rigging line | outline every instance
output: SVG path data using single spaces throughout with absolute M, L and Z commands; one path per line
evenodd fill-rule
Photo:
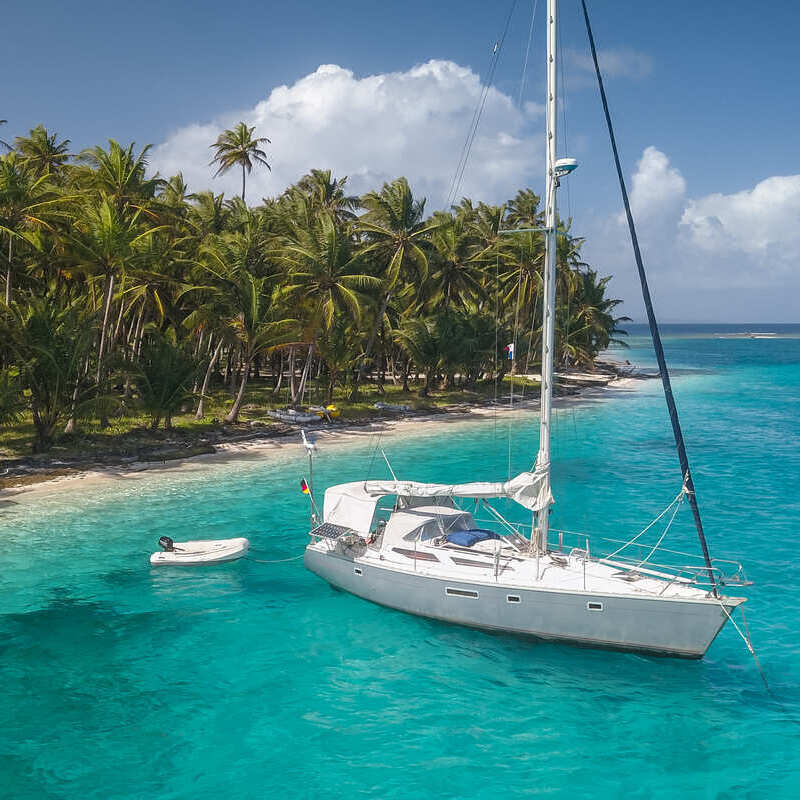
M 534 29 L 534 25 L 538 3 L 538 0 L 534 0 L 533 7 L 529 29 L 527 43 L 523 65 L 518 103 L 519 108 L 522 109 L 522 103 L 527 80 L 527 70 L 531 45 Z
M 485 88 L 485 85 L 482 85 L 478 101 L 476 104 L 466 137 L 462 146 L 457 165 L 454 175 L 449 187 L 445 202 L 446 207 L 451 206 L 451 197 L 454 193 L 454 189 L 457 177 L 469 140 L 471 131 L 476 122 L 476 120 Z M 490 54 L 486 69 L 486 82 L 488 85 L 492 62 L 496 56 L 496 48 Z
M 510 25 L 511 20 L 518 0 L 512 0 L 500 39 L 496 42 L 486 84 L 483 88 L 473 119 L 473 123 L 467 137 L 463 150 L 463 156 L 457 168 L 451 193 L 452 199 L 448 198 L 448 205 L 454 203 L 460 189 L 461 182 L 467 165 L 472 147 L 489 93 L 494 81 L 494 76 L 500 56 Z
M 618 554 L 627 547 L 635 542 L 661 519 L 674 505 L 678 506 L 685 492 L 683 487 L 678 495 L 644 528 L 631 539 L 609 555 L 605 556 L 606 560 Z
M 510 387 L 509 410 L 513 411 L 514 399 L 514 374 L 516 363 L 519 315 L 520 311 L 522 280 L 522 265 L 523 249 L 521 244 L 520 249 L 520 269 L 518 274 L 517 293 L 512 340 Z M 512 415 L 509 415 L 507 429 L 508 469 L 508 480 L 511 480 L 512 452 Z
M 683 436 L 660 335 L 642 259 L 617 146 L 588 12 L 586 0 L 581 0 L 584 19 L 612 150 L 627 220 L 644 302 L 647 313 L 649 326 L 658 363 L 682 474 L 705 562 L 707 572 L 711 581 L 713 596 L 718 596 L 717 584 L 714 576 L 709 549 L 705 536 Z
M 661 535 L 644 559 L 640 560 L 634 569 L 637 569 L 646 563 L 654 554 L 667 534 L 673 523 L 682 502 L 683 496 L 681 495 L 680 501 L 674 504 L 674 507 L 671 515 Z
M 495 441 L 497 437 L 497 415 L 498 383 L 499 365 L 498 360 L 499 338 L 499 293 L 500 289 L 499 278 L 499 252 L 496 257 L 495 282 L 495 312 L 494 327 L 495 337 L 494 360 L 494 402 L 493 407 L 494 435 Z

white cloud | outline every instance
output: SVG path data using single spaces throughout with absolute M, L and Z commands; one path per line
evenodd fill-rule
M 797 270 L 800 265 L 800 175 L 770 177 L 760 182 L 752 189 L 726 195 L 716 193 L 688 202 L 681 219 L 682 232 L 686 239 L 700 251 L 727 256 L 742 254 L 757 268 L 759 276 L 770 277 Z
M 273 172 L 255 168 L 248 180 L 248 200 L 253 203 L 277 194 L 312 168 L 331 168 L 336 176 L 349 175 L 349 189 L 357 193 L 381 187 L 382 183 L 405 174 L 417 194 L 428 197 L 428 208 L 440 207 L 444 203 L 482 87 L 478 74 L 449 61 L 433 60 L 405 71 L 356 77 L 353 72 L 336 65 L 323 65 L 291 86 L 278 86 L 252 109 L 223 114 L 209 123 L 192 125 L 179 129 L 152 151 L 152 166 L 167 176 L 181 170 L 192 189 L 210 188 L 232 194 L 240 190 L 240 178 L 234 171 L 213 181 L 209 146 L 222 130 L 241 119 L 256 127 L 256 135 L 270 137 L 268 153 Z M 540 107 L 530 103 L 520 111 L 509 96 L 493 88 L 488 93 L 483 115 L 460 194 L 498 202 L 539 173 L 542 159 L 541 135 L 528 131 L 528 123 L 542 115 Z
M 687 184 L 680 172 L 671 166 L 666 155 L 652 146 L 645 149 L 637 165 L 636 171 L 632 177 L 630 199 L 632 209 L 637 220 L 650 222 L 663 220 L 664 216 L 673 216 L 676 211 L 682 207 Z
M 428 197 L 428 210 L 443 206 L 482 87 L 478 74 L 451 61 L 433 60 L 405 71 L 360 77 L 341 67 L 327 64 L 289 86 L 279 86 L 253 108 L 222 114 L 211 122 L 182 127 L 152 151 L 152 165 L 166 176 L 181 170 L 192 190 L 211 188 L 232 195 L 240 190 L 240 176 L 234 171 L 213 181 L 210 145 L 222 130 L 243 119 L 273 141 L 268 150 L 273 171 L 255 170 L 248 180 L 248 201 L 278 194 L 312 168 L 331 168 L 336 176 L 349 175 L 349 189 L 355 194 L 379 187 L 383 182 L 405 174 L 418 196 Z M 657 147 L 647 147 L 630 180 L 632 204 L 658 308 L 670 319 L 793 319 L 800 278 L 800 175 L 767 178 L 753 187 L 734 193 L 695 197 L 680 171 Z M 499 203 L 523 186 L 542 184 L 542 107 L 529 102 L 520 110 L 510 96 L 492 88 L 489 93 L 460 194 Z M 586 235 L 586 256 L 602 273 L 615 275 L 611 291 L 625 299 L 628 312 L 640 317 L 639 296 L 624 219 L 618 214 L 576 221 L 576 231 Z M 609 75 L 639 77 L 650 69 L 649 58 L 633 51 L 613 51 L 602 56 Z
M 800 175 L 769 177 L 749 189 L 730 194 L 716 193 L 694 198 L 689 196 L 685 179 L 664 153 L 653 146 L 646 148 L 631 179 L 631 204 L 645 261 L 658 304 L 671 319 L 738 319 L 746 321 L 795 319 L 795 299 L 800 287 Z M 614 273 L 613 290 L 628 301 L 628 307 L 639 317 L 639 291 L 632 265 L 633 260 L 624 215 L 615 215 L 614 220 L 597 221 L 587 236 L 590 260 L 605 272 Z

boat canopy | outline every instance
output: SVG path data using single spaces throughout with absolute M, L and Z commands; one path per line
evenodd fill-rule
M 324 501 L 324 521 L 344 526 L 360 533 L 369 533 L 377 502 L 381 497 L 392 495 L 408 498 L 431 498 L 444 500 L 454 497 L 485 499 L 506 497 L 513 500 L 531 511 L 540 511 L 553 503 L 547 479 L 546 469 L 537 466 L 534 472 L 523 472 L 506 482 L 476 482 L 457 484 L 441 484 L 391 480 L 347 483 L 333 486 L 326 490 Z

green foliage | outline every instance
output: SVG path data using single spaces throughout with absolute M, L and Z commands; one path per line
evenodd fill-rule
M 62 305 L 58 298 L 46 295 L 42 297 L 29 297 L 26 302 L 15 302 L 5 308 L 0 319 L 0 333 L 16 366 L 23 391 L 29 393 L 31 411 L 36 432 L 35 451 L 40 452 L 49 448 L 57 425 L 86 401 L 86 394 L 82 387 L 83 370 L 91 339 L 91 332 L 82 316 L 74 306 Z
M 170 330 L 165 334 L 158 332 L 151 335 L 144 346 L 139 360 L 130 369 L 137 391 L 138 402 L 144 411 L 150 416 L 152 429 L 157 429 L 163 417 L 166 429 L 171 428 L 171 417 L 178 412 L 183 404 L 191 400 L 193 396 L 191 389 L 192 383 L 197 378 L 198 364 L 183 345 L 178 345 L 174 331 Z
M 0 161 L 0 423 L 8 427 L 19 419 L 35 431 L 35 449 L 47 449 L 61 434 L 122 430 L 146 423 L 166 426 L 194 396 L 201 398 L 191 417 L 200 426 L 207 410 L 231 424 L 247 413 L 247 398 L 262 393 L 298 406 L 313 390 L 315 403 L 333 399 L 347 386 L 352 409 L 366 410 L 357 402 L 359 391 L 409 395 L 413 381 L 424 396 L 450 397 L 496 383 L 513 366 L 497 350 L 513 339 L 517 344 L 516 373 L 526 364 L 536 369 L 541 345 L 543 236 L 540 198 L 528 188 L 504 205 L 488 205 L 465 198 L 454 208 L 429 214 L 404 177 L 358 197 L 348 193 L 347 179 L 316 168 L 276 197 L 252 207 L 244 203 L 246 175 L 256 166 L 269 166 L 255 129 L 241 122 L 212 144 L 217 175 L 240 166 L 243 180 L 241 198 L 191 190 L 180 173 L 166 180 L 149 172 L 148 149 L 113 142 L 71 156 L 68 141 L 39 125 L 16 140 Z M 622 334 L 615 311 L 618 301 L 607 296 L 608 281 L 582 260 L 582 241 L 560 220 L 557 252 L 556 351 L 559 367 L 591 367 L 594 357 Z
M 0 370 L 0 425 L 14 423 L 21 420 L 25 406 L 22 394 L 22 386 L 16 369 Z

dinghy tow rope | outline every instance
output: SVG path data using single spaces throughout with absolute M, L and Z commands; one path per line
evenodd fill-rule
M 298 560 L 303 557 L 304 553 L 293 557 L 278 559 L 260 559 L 254 558 L 248 555 L 242 556 L 243 559 L 256 563 L 263 564 L 272 564 L 289 562 Z

